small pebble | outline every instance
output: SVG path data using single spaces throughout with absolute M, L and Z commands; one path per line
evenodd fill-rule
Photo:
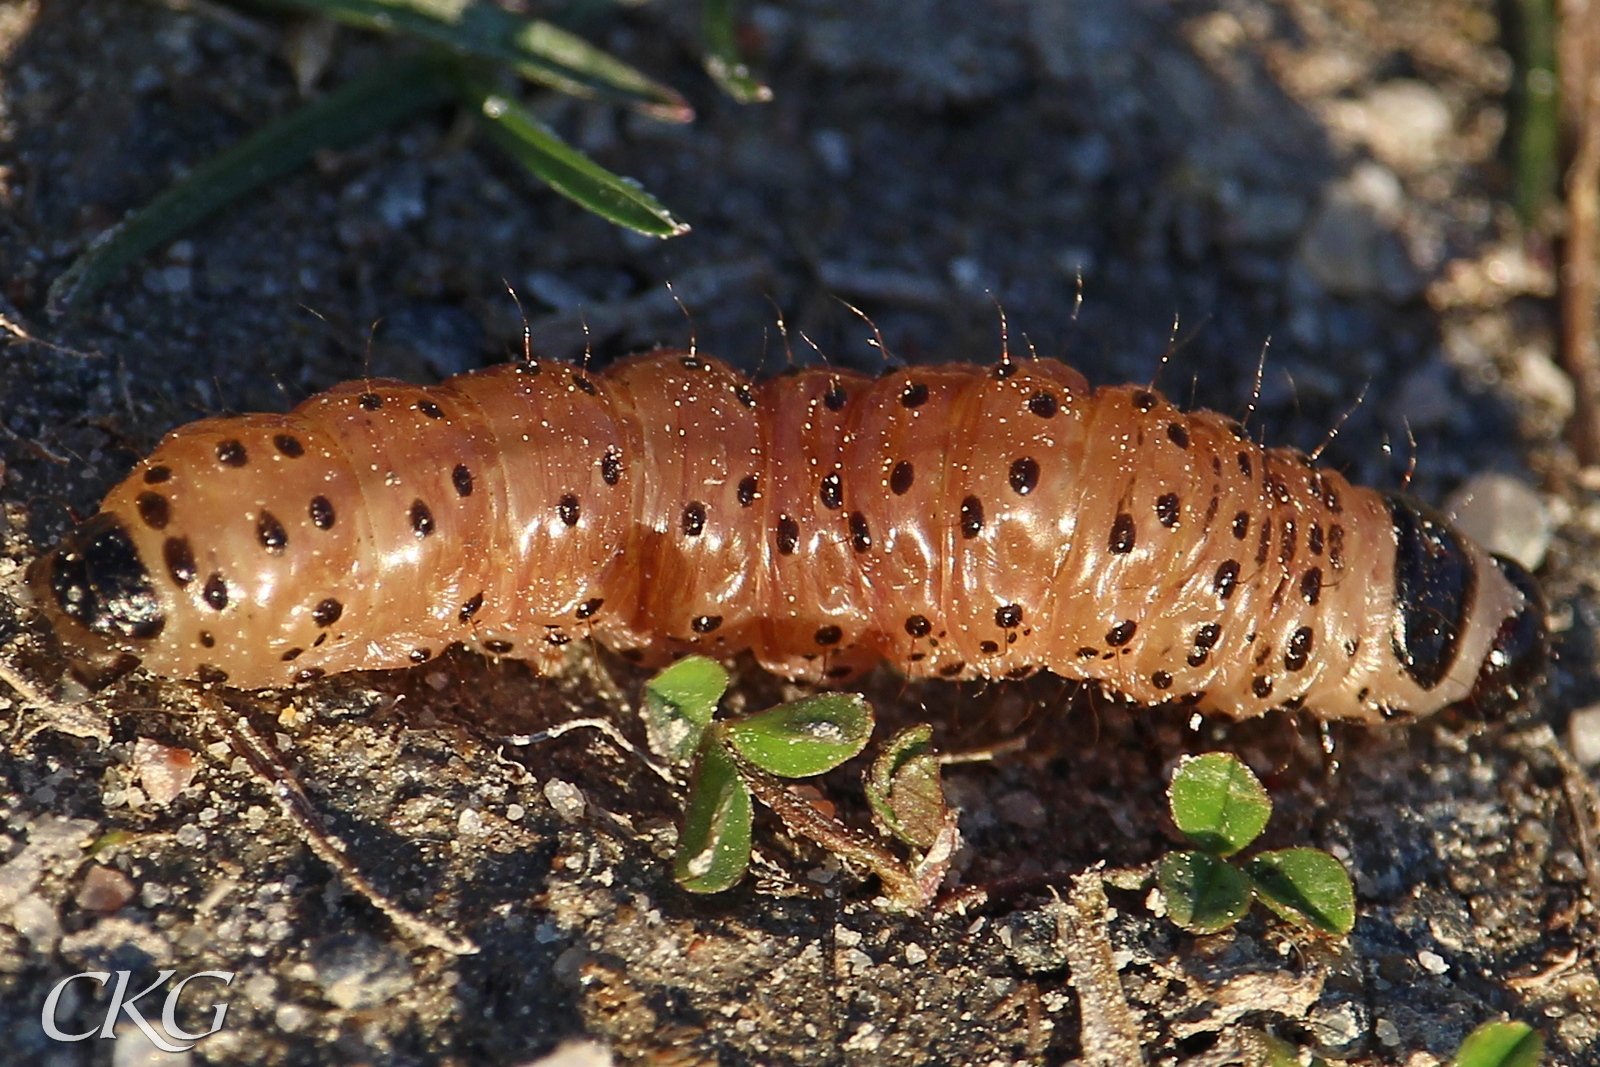
M 1569 746 L 1575 759 L 1581 766 L 1590 767 L 1600 763 L 1600 704 L 1593 704 L 1573 712 L 1569 720 Z
M 545 797 L 560 818 L 570 823 L 580 821 L 585 813 L 586 804 L 582 791 L 569 783 L 556 779 L 551 779 L 545 783 L 543 790 Z
M 192 783 L 198 769 L 193 754 L 187 750 L 169 747 L 148 738 L 140 737 L 135 742 L 132 758 L 132 766 L 138 775 L 148 801 L 157 807 L 165 807 Z
M 1417 956 L 1418 963 L 1427 971 L 1436 975 L 1442 975 L 1450 969 L 1449 964 L 1441 956 L 1429 950 L 1421 950 Z
M 874 1024 L 864 1021 L 842 1045 L 843 1050 L 871 1053 L 878 1051 L 884 1041 L 884 1035 L 878 1032 Z
M 1510 557 L 1531 570 L 1537 569 L 1550 545 L 1553 525 L 1549 510 L 1542 495 L 1519 479 L 1505 474 L 1481 473 L 1470 478 L 1451 495 L 1445 507 L 1458 529 L 1489 550 Z
M 289 1033 L 294 1033 L 304 1028 L 311 1020 L 311 1015 L 306 1009 L 296 1004 L 289 1003 L 280 1005 L 275 1011 L 273 1016 L 274 1024 L 280 1029 Z
M 812 134 L 811 141 L 812 148 L 829 174 L 837 178 L 848 176 L 853 166 L 851 147 L 848 137 L 842 132 L 832 129 L 821 129 Z
M 1402 187 L 1394 174 L 1380 164 L 1368 162 L 1355 166 L 1347 177 L 1331 184 L 1301 238 L 1297 256 L 1301 266 L 1329 293 L 1348 296 L 1382 296 L 1395 303 L 1405 303 L 1419 292 L 1422 284 L 1402 242 L 1391 228 L 1406 203 Z
M 327 1000 L 346 1010 L 369 1009 L 393 999 L 412 984 L 413 975 L 410 963 L 398 950 L 363 935 L 336 935 L 319 946 L 312 956 L 317 979 Z
M 75 898 L 77 905 L 84 910 L 106 914 L 117 911 L 133 897 L 135 890 L 130 878 L 113 868 L 94 863 L 90 868 Z
M 612 1067 L 615 1062 L 609 1049 L 601 1043 L 586 1039 L 566 1040 L 545 1057 L 528 1064 L 527 1067 Z
M 191 1051 L 168 1052 L 157 1047 L 139 1026 L 126 1025 L 117 1028 L 110 1060 L 112 1067 L 190 1067 L 193 1061 Z M 160 1020 L 150 1020 L 156 1024 L 152 1028 L 154 1032 L 160 1033 Z
M 37 951 L 48 953 L 53 952 L 62 935 L 62 927 L 54 906 L 37 894 L 27 894 L 11 905 L 6 924 L 27 939 Z
M 143 279 L 147 288 L 155 293 L 180 294 L 190 291 L 193 280 L 193 269 L 182 265 L 173 265 L 165 267 L 153 268 L 146 272 Z
M 398 168 L 391 180 L 380 192 L 377 198 L 376 208 L 385 225 L 391 230 L 398 230 L 426 215 L 425 182 L 423 172 L 419 166 L 404 164 Z
M 855 947 L 842 951 L 841 956 L 845 965 L 852 974 L 857 975 L 869 973 L 875 965 L 872 957 L 861 949 Z
M 262 1009 L 271 1008 L 275 1003 L 278 992 L 278 982 L 271 974 L 260 973 L 252 976 L 240 984 L 240 990 L 251 1003 Z
M 1335 119 L 1347 132 L 1366 143 L 1378 158 L 1405 171 L 1422 171 L 1437 162 L 1442 144 L 1451 131 L 1453 120 L 1448 103 L 1437 89 L 1423 82 L 1409 79 L 1397 79 L 1375 87 L 1360 101 L 1346 104 L 1336 112 Z
M 1367 1031 L 1367 1022 L 1364 1005 L 1347 1000 L 1339 1000 L 1316 1005 L 1305 1015 L 1305 1025 L 1320 1054 L 1347 1058 L 1361 1048 Z
M 1548 346 L 1536 344 L 1522 346 L 1513 356 L 1512 376 L 1516 391 L 1545 414 L 1539 429 L 1552 433 L 1559 432 L 1573 414 L 1577 404 L 1575 387 L 1570 376 L 1558 366 Z

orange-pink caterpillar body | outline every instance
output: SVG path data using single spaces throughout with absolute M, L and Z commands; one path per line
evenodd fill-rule
M 175 430 L 34 573 L 52 620 L 71 644 L 134 654 L 154 673 L 252 688 L 284 687 L 335 672 L 421 664 L 454 643 L 550 667 L 571 640 L 593 638 L 634 659 L 659 662 L 687 650 L 725 657 L 747 648 L 768 671 L 814 682 L 845 678 L 883 658 L 915 677 L 1016 678 L 1042 668 L 1151 704 L 1178 701 L 1239 717 L 1301 705 L 1324 717 L 1376 721 L 1464 703 L 1494 714 L 1517 702 L 1541 667 L 1545 637 L 1538 588 L 1522 567 L 1488 553 L 1410 500 L 1358 487 L 1293 451 L 1258 447 L 1233 420 L 1209 411 L 1182 412 L 1149 388 L 1091 388 L 1077 371 L 1051 360 L 903 368 L 876 379 L 816 368 L 756 383 L 701 353 L 659 350 L 594 374 L 562 363 L 526 361 L 462 375 L 428 388 L 383 379 L 351 382 L 311 398 L 289 413 L 206 419 Z

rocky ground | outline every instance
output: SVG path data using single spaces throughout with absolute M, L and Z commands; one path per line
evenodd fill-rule
M 1600 1063 L 1591 762 L 1598 762 L 1596 649 L 1600 475 L 1577 468 L 1557 440 L 1572 390 L 1552 360 L 1550 250 L 1516 228 L 1499 151 L 1512 73 L 1489 2 L 986 0 L 803 0 L 747 8 L 745 42 L 776 91 L 772 104 L 743 108 L 718 95 L 696 65 L 694 5 L 569 6 L 581 32 L 688 94 L 699 119 L 681 128 L 554 96 L 530 98 L 553 125 L 607 167 L 637 177 L 694 228 L 667 243 L 626 235 L 535 185 L 441 108 L 252 195 L 135 267 L 75 316 L 47 318 L 44 289 L 98 231 L 300 97 L 282 51 L 291 29 L 266 14 L 199 3 L 37 1 L 0 4 L 0 306 L 9 320 L 49 343 L 11 343 L 0 369 L 5 660 L 54 699 L 1 699 L 8 751 L 0 760 L 0 1060 L 19 1063 L 520 1064 L 587 1034 L 623 1063 L 741 1064 L 1119 1062 L 1114 1001 L 1150 1063 L 1234 1063 L 1247 1026 L 1358 1064 L 1436 1065 L 1475 1024 L 1509 1014 L 1542 1029 L 1554 1064 Z M 1324 944 L 1256 914 L 1223 936 L 1182 935 L 1143 889 L 1109 889 L 1108 909 L 1083 921 L 1037 890 L 954 917 L 895 918 L 874 905 L 874 887 L 758 819 L 761 879 L 719 898 L 689 898 L 668 876 L 678 795 L 593 730 L 519 748 L 502 739 L 584 715 L 608 717 L 635 738 L 639 674 L 601 655 L 552 680 L 461 654 L 418 672 L 338 678 L 293 694 L 229 696 L 230 712 L 138 673 L 94 694 L 70 684 L 19 573 L 172 426 L 217 410 L 275 410 L 365 369 L 425 381 L 504 358 L 520 346 L 520 320 L 501 279 L 523 293 L 540 353 L 603 362 L 638 347 L 689 339 L 751 371 L 784 365 L 773 307 L 837 362 L 876 369 L 881 358 L 839 296 L 869 312 L 894 354 L 912 362 L 995 359 L 1001 303 L 1013 333 L 1102 383 L 1153 378 L 1182 399 L 1242 413 L 1271 338 L 1253 423 L 1270 441 L 1312 448 L 1350 411 L 1325 459 L 1363 482 L 1410 488 L 1433 503 L 1473 488 L 1469 524 L 1498 547 L 1543 560 L 1558 662 L 1528 722 L 1482 733 L 1450 719 L 1394 731 L 1333 730 L 1331 759 L 1313 723 L 1281 717 L 1236 727 L 1072 697 L 1055 681 L 962 688 L 873 676 L 865 687 L 888 725 L 928 718 L 951 751 L 1026 735 L 1026 748 L 948 773 L 965 840 L 953 877 L 965 885 L 1022 875 L 1065 887 L 1089 864 L 1143 865 L 1175 845 L 1162 790 L 1178 755 L 1216 746 L 1239 752 L 1264 775 L 1279 807 L 1265 843 L 1326 847 L 1353 870 L 1361 917 L 1346 943 Z M 165 1060 L 138 1037 L 53 1044 L 38 1023 L 51 984 L 81 970 L 235 971 L 225 1028 Z M 227 721 L 246 714 L 375 888 L 476 954 L 392 921 L 313 852 Z M 325 85 L 395 54 L 392 43 L 344 32 Z M 850 768 L 822 783 L 846 818 L 865 819 Z M 69 997 L 58 1014 L 69 1031 L 98 1025 L 97 1001 Z M 756 707 L 780 689 L 750 668 L 735 698 Z M 1066 966 L 1100 947 L 1115 970 Z M 606 1062 L 606 1051 L 568 1049 L 569 1062 Z

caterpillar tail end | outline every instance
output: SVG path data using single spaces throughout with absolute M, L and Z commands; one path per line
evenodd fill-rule
M 138 645 L 159 637 L 166 625 L 165 613 L 150 576 L 123 524 L 113 515 L 101 512 L 72 531 L 53 549 L 35 561 L 28 572 L 29 585 L 59 635 L 72 653 L 74 670 L 90 685 L 101 686 L 135 666 Z

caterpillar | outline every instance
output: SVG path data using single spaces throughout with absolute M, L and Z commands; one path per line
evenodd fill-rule
M 1184 412 L 1150 387 L 1091 387 L 1079 372 L 1050 359 L 903 368 L 874 379 L 830 368 L 801 369 L 758 383 L 696 350 L 662 350 L 622 361 L 603 373 L 532 359 L 455 376 L 432 388 L 373 378 L 342 384 L 283 413 L 205 419 L 172 431 L 87 520 L 33 566 L 30 577 L 57 632 L 80 651 L 137 657 L 156 675 L 254 689 L 294 686 L 331 673 L 423 664 L 454 643 L 552 670 L 574 638 L 593 638 L 635 661 L 659 663 L 692 650 L 726 658 L 747 648 L 768 672 L 817 684 L 841 682 L 885 658 L 911 677 L 1017 679 L 1044 668 L 1149 705 L 1177 702 L 1236 717 L 1301 706 L 1324 718 L 1378 722 L 1460 705 L 1490 717 L 1515 707 L 1542 672 L 1545 640 L 1541 594 L 1527 570 L 1474 544 L 1441 517 L 1405 497 L 1357 487 L 1296 451 L 1256 445 L 1237 421 L 1207 410 Z

